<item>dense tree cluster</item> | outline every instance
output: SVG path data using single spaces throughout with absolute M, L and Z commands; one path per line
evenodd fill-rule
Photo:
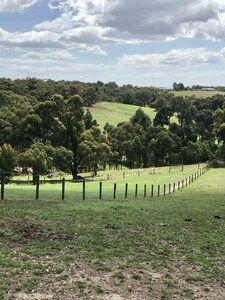
M 0 169 L 5 171 L 12 172 L 16 166 L 33 169 L 33 174 L 44 174 L 54 169 L 72 173 L 73 180 L 77 178 L 78 172 L 91 170 L 96 174 L 99 167 L 104 168 L 108 165 L 113 168 L 123 165 L 129 168 L 156 166 L 181 163 L 188 164 L 207 161 L 216 158 L 225 159 L 225 96 L 217 95 L 203 100 L 193 97 L 176 97 L 171 93 L 158 90 L 154 88 L 143 88 L 127 85 L 120 87 L 114 82 L 106 83 L 84 83 L 78 82 L 43 80 L 32 78 L 12 80 L 1 77 L 0 82 Z M 129 104 L 134 104 L 140 107 L 130 121 L 121 123 L 114 127 L 110 123 L 105 124 L 103 133 L 87 108 L 99 101 L 114 101 Z M 141 110 L 145 106 L 153 107 L 157 113 L 153 121 Z

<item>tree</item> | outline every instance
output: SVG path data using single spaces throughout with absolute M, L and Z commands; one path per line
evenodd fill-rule
M 17 154 L 15 150 L 10 146 L 12 145 L 7 144 L 3 144 L 0 148 L 0 169 L 1 171 L 5 171 L 7 174 L 7 176 L 11 176 L 11 174 L 13 171 L 16 165 L 16 158 Z
M 105 135 L 101 133 L 100 129 L 98 127 L 94 126 L 90 129 L 84 131 L 81 136 L 81 141 L 78 148 L 79 165 L 81 165 L 89 169 L 89 171 L 93 170 L 95 175 L 97 175 L 98 165 L 101 164 L 103 165 L 103 168 L 105 168 L 109 157 L 111 155 L 111 151 L 109 143 Z
M 85 113 L 84 118 L 85 129 L 89 129 L 93 126 L 98 126 L 98 124 L 96 120 L 94 119 L 93 118 L 93 117 L 90 110 L 88 108 L 86 111 L 86 115 Z
M 175 81 L 173 84 L 173 89 L 176 91 L 180 91 L 185 90 L 185 87 L 183 83 L 178 83 L 178 85 Z
M 151 125 L 151 121 L 149 116 L 146 114 L 144 112 L 140 107 L 135 113 L 135 115 L 130 118 L 130 121 L 133 125 L 138 124 L 145 130 L 147 130 L 147 128 Z
M 164 131 L 166 130 L 159 132 L 159 134 L 154 138 L 150 141 L 149 145 L 149 149 L 150 155 L 152 158 L 153 162 L 155 166 L 159 166 L 168 164 L 168 161 L 169 155 L 175 147 L 176 145 L 168 131 Z
M 20 153 L 18 156 L 18 162 L 19 166 L 26 168 L 32 168 L 33 172 L 33 183 L 35 183 L 37 178 L 37 175 L 42 175 L 46 174 L 48 170 L 47 157 L 44 144 L 39 142 L 37 142 L 34 144 L 28 149 L 24 152 Z

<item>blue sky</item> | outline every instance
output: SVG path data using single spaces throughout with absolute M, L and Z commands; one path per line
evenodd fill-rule
M 219 0 L 87 0 L 0 0 L 0 77 L 15 78 L 35 77 L 44 79 L 48 78 L 56 80 L 78 80 L 86 82 L 95 82 L 99 80 L 104 82 L 115 81 L 118 85 L 129 84 L 141 86 L 172 86 L 172 82 L 183 82 L 186 86 L 195 84 L 208 85 L 225 85 L 225 0 Z

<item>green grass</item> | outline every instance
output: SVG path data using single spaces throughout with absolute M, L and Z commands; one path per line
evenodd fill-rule
M 117 103 L 106 102 L 102 102 L 100 103 L 96 103 L 93 107 L 89 108 L 94 118 L 95 119 L 96 119 L 102 129 L 107 122 L 112 125 L 116 126 L 116 125 L 121 122 L 128 121 L 135 113 L 138 110 L 139 106 L 125 104 Z M 153 108 L 146 107 L 142 107 L 142 109 L 150 118 L 152 121 L 154 118 L 156 113 Z
M 172 91 L 172 93 L 176 96 L 183 96 L 183 97 L 187 96 L 191 97 L 189 96 L 195 96 L 197 98 L 204 98 L 202 99 L 209 97 L 211 97 L 218 94 L 221 95 L 225 95 L 225 92 L 213 91 L 209 91 L 195 90 L 193 90 L 188 91 Z
M 117 293 L 126 299 L 136 296 L 143 299 L 192 299 L 194 289 L 195 299 L 200 295 L 205 299 L 210 298 L 220 299 L 218 295 L 223 295 L 225 278 L 224 264 L 225 256 L 224 231 L 225 221 L 224 183 L 225 169 L 211 169 L 189 186 L 175 193 L 161 197 L 149 198 L 129 199 L 125 200 L 123 196 L 112 201 L 111 197 L 102 201 L 95 199 L 88 201 L 69 198 L 64 201 L 59 201 L 46 192 L 47 196 L 37 201 L 25 195 L 18 197 L 8 197 L 0 203 L 0 271 L 2 275 L 0 279 L 0 299 L 5 299 L 7 295 L 16 296 L 19 291 L 28 294 L 43 293 L 54 296 L 54 299 L 83 299 L 98 298 L 102 293 L 113 294 Z M 157 174 L 154 178 L 160 182 L 162 174 Z
M 171 184 L 171 190 L 174 183 L 178 184 L 178 181 L 186 180 L 190 175 L 195 174 L 198 170 L 198 165 L 190 165 L 183 168 L 180 166 L 168 167 L 128 170 L 115 170 L 99 171 L 96 177 L 93 178 L 90 173 L 80 174 L 88 180 L 85 185 L 85 191 L 86 189 L 85 198 L 88 200 L 95 200 L 99 199 L 100 182 L 102 182 L 102 199 L 114 199 L 114 183 L 116 183 L 116 198 L 125 198 L 125 185 L 128 184 L 128 191 L 127 198 L 132 199 L 136 196 L 135 192 L 137 187 L 137 198 L 144 198 L 144 187 L 146 184 L 146 196 L 149 198 L 151 194 L 151 186 L 154 185 L 154 195 L 157 195 L 158 191 L 158 186 L 159 184 L 161 193 L 164 192 L 164 184 L 166 184 L 166 189 L 168 192 L 168 185 Z M 31 184 L 9 184 L 5 186 L 5 199 L 24 199 L 24 197 L 34 199 L 36 194 L 36 187 Z M 47 199 L 51 196 L 51 199 L 59 200 L 61 197 L 62 183 L 45 183 L 43 177 L 40 178 L 44 182 L 40 185 L 40 189 L 39 193 L 40 199 Z M 75 182 L 67 181 L 65 188 L 65 200 L 81 200 L 83 197 L 83 182 Z M 16 177 L 19 181 L 23 180 L 23 177 Z M 69 174 L 66 178 L 72 178 Z M 204 165 L 199 166 L 203 167 Z

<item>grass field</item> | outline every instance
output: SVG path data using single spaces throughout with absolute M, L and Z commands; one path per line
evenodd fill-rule
M 96 200 L 88 201 L 69 199 L 65 201 L 58 201 L 50 196 L 37 201 L 29 199 L 29 193 L 20 198 L 12 197 L 0 202 L 0 247 L 0 299 L 138 299 L 224 299 L 225 289 L 225 254 L 224 231 L 225 222 L 224 181 L 225 169 L 211 169 L 189 186 L 175 193 L 160 197 L 141 199 L 132 199 L 126 200 L 122 197 L 116 200 L 104 201 Z M 154 179 L 160 182 L 161 174 L 157 174 Z
M 129 121 L 130 117 L 133 116 L 139 107 L 139 106 L 123 104 L 119 103 L 103 102 L 99 103 L 96 103 L 93 107 L 89 108 L 93 116 L 98 122 L 102 129 L 107 122 L 112 125 L 116 126 L 119 122 Z M 154 118 L 156 113 L 155 113 L 154 109 L 147 107 L 142 107 L 143 110 L 150 118 L 152 121 Z
M 184 96 L 182 97 L 189 96 L 195 96 L 197 98 L 204 98 L 211 97 L 218 94 L 221 95 L 225 95 L 225 92 L 213 91 L 207 91 L 195 90 L 193 90 L 188 91 L 172 91 L 172 93 L 176 96 Z
M 146 196 L 150 196 L 151 194 L 152 185 L 154 185 L 153 195 L 157 196 L 158 192 L 158 185 L 160 185 L 160 192 L 163 193 L 164 185 L 165 183 L 167 192 L 168 192 L 169 184 L 171 184 L 171 191 L 175 182 L 177 187 L 179 181 L 181 182 L 198 171 L 198 167 L 202 168 L 206 165 L 202 164 L 201 165 L 177 166 L 156 168 L 128 170 L 130 169 L 99 171 L 97 176 L 93 178 L 91 173 L 80 174 L 86 178 L 85 191 L 85 199 L 90 200 L 95 200 L 99 199 L 100 181 L 102 185 L 102 199 L 110 199 L 114 198 L 114 185 L 116 182 L 116 198 L 125 198 L 125 185 L 128 184 L 128 191 L 127 198 L 144 198 L 144 188 L 146 184 Z M 12 179 L 19 181 L 20 184 L 10 184 L 5 186 L 5 199 L 23 199 L 25 194 L 33 200 L 36 196 L 36 187 L 31 184 L 21 184 L 22 180 L 24 183 L 28 176 L 17 176 Z M 51 184 L 45 184 L 45 179 L 42 175 L 40 179 L 43 184 L 41 184 L 39 194 L 41 199 L 45 199 L 47 197 L 51 197 L 52 200 L 57 200 L 61 199 L 62 183 L 54 183 L 54 179 Z M 83 197 L 83 182 L 76 182 L 66 181 L 65 188 L 65 198 L 69 200 L 81 200 Z M 64 178 L 71 179 L 71 175 L 66 175 Z M 136 185 L 138 185 L 138 190 L 136 196 Z

